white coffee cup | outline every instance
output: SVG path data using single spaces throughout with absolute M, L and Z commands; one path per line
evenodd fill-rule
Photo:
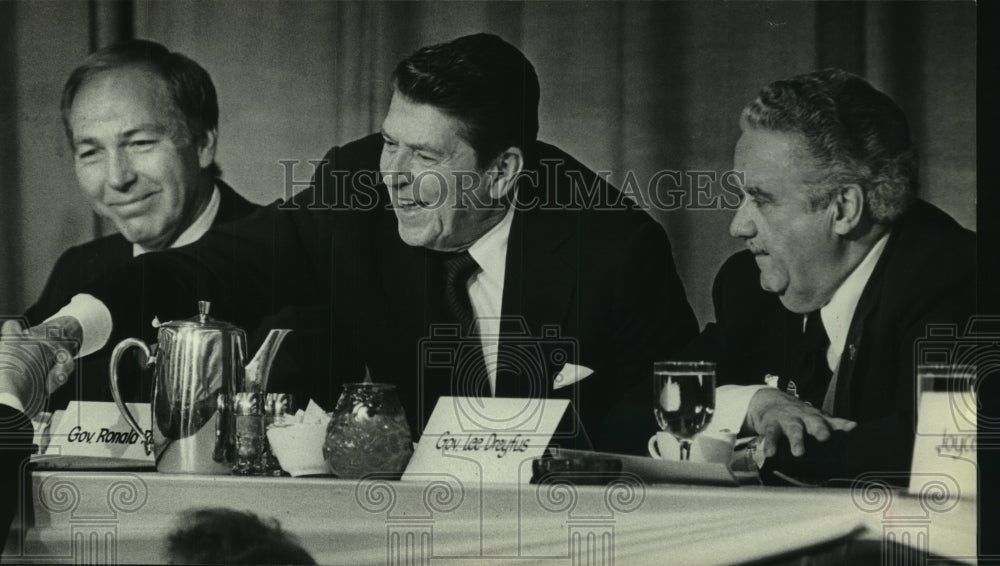
M 702 433 L 696 436 L 691 445 L 690 461 L 699 462 L 730 464 L 737 435 L 731 432 L 714 431 Z M 648 447 L 649 454 L 654 458 L 671 461 L 680 461 L 680 442 L 669 432 L 661 431 L 649 438 Z

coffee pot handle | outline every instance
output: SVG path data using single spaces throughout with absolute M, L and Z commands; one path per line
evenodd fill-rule
M 112 396 L 117 407 L 127 422 L 139 436 L 141 438 L 146 438 L 145 431 L 142 430 L 137 421 L 128 409 L 123 400 L 119 387 L 118 368 L 120 360 L 125 351 L 132 347 L 139 347 L 147 357 L 150 364 L 155 362 L 155 358 L 153 358 L 149 348 L 143 341 L 133 338 L 127 338 L 119 343 L 114 349 L 112 355 L 109 369 L 110 385 Z M 150 452 L 151 446 L 146 445 L 147 452 Z

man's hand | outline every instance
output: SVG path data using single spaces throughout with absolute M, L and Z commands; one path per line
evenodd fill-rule
M 65 383 L 75 367 L 74 354 L 78 348 L 81 331 L 78 323 L 74 318 L 63 317 L 27 330 L 19 321 L 6 321 L 0 329 L 0 393 L 12 396 L 19 401 L 25 414 L 32 417 L 44 409 L 49 393 Z
M 850 431 L 858 424 L 850 420 L 829 416 L 812 406 L 774 388 L 762 388 L 751 398 L 747 414 L 747 423 L 752 430 L 764 437 L 764 456 L 771 457 L 777 453 L 778 442 L 783 435 L 788 438 L 791 452 L 795 457 L 802 456 L 805 452 L 804 444 L 806 432 L 821 442 L 828 440 L 833 430 Z

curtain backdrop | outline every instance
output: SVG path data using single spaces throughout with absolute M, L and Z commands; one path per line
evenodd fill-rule
M 212 74 L 219 92 L 221 117 L 218 160 L 231 184 L 257 203 L 283 197 L 289 179 L 303 181 L 312 174 L 307 160 L 320 158 L 329 147 L 378 130 L 390 96 L 388 78 L 395 63 L 418 47 L 478 31 L 495 32 L 522 49 L 535 66 L 541 82 L 540 137 L 563 148 L 644 198 L 659 171 L 688 172 L 677 189 L 692 196 L 694 184 L 708 185 L 702 203 L 719 194 L 719 183 L 709 179 L 730 169 L 739 111 L 766 82 L 821 67 L 838 66 L 864 75 L 900 103 L 908 115 L 921 157 L 921 195 L 949 212 L 965 226 L 975 229 L 976 8 L 973 2 L 870 3 L 750 2 L 537 2 L 527 3 L 175 2 L 136 0 L 126 9 L 135 36 L 158 41 L 197 60 Z M 0 312 L 19 312 L 37 296 L 60 250 L 93 237 L 91 219 L 76 186 L 57 110 L 61 86 L 69 72 L 88 52 L 88 21 L 95 16 L 86 3 L 0 3 L 0 107 L 4 144 L 0 150 L 0 215 L 3 259 L 0 263 Z M 721 261 L 742 245 L 727 234 L 732 212 L 719 207 L 680 206 L 651 212 L 667 229 L 688 295 L 702 324 L 711 319 L 710 288 Z M 299 161 L 292 171 L 284 160 Z

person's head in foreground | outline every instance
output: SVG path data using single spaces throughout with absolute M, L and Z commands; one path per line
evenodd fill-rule
M 315 560 L 300 544 L 295 536 L 282 530 L 278 521 L 274 519 L 264 520 L 252 513 L 222 508 L 203 508 L 184 511 L 178 517 L 175 528 L 166 538 L 166 559 L 169 564 L 316 564 Z
M 219 115 L 216 91 L 209 74 L 196 62 L 157 43 L 141 40 L 130 40 L 104 48 L 92 54 L 72 72 L 64 87 L 61 105 L 63 123 L 73 152 L 76 176 L 86 199 L 97 214 L 111 221 L 126 239 L 149 250 L 168 248 L 198 217 L 208 205 L 219 169 L 214 163 Z
M 524 165 L 525 148 L 537 139 L 539 84 L 533 66 L 518 49 L 494 35 L 477 34 L 422 48 L 398 64 L 392 76 L 393 96 L 382 126 L 384 142 L 380 165 L 382 179 L 389 189 L 401 239 L 407 244 L 442 251 L 457 251 L 468 247 L 502 219 L 508 208 L 516 180 Z
M 837 288 L 916 198 L 917 166 L 906 117 L 898 105 L 859 76 L 836 69 L 826 69 L 771 83 L 743 110 L 740 122 L 742 134 L 735 148 L 734 169 L 744 173 L 745 200 L 729 226 L 732 235 L 744 240 L 757 259 L 762 289 L 778 294 L 787 309 L 803 314 L 825 306 Z

